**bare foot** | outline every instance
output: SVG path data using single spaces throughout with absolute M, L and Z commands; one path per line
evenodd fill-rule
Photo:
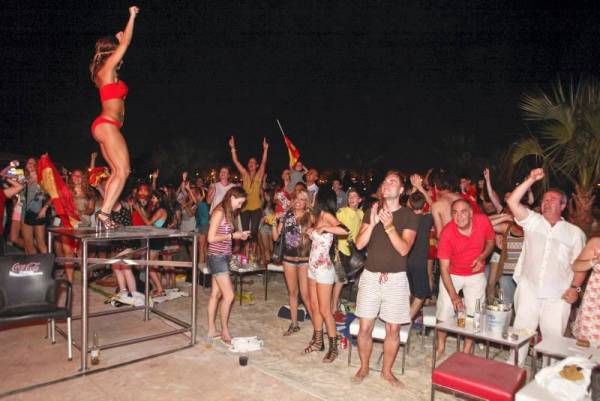
M 365 371 L 361 370 L 363 369 L 361 367 L 351 379 L 352 383 L 356 384 L 360 384 L 368 375 L 369 373 L 368 369 Z
M 402 382 L 397 379 L 392 373 L 386 373 L 388 374 L 381 373 L 381 377 L 389 383 L 394 387 L 399 388 L 404 388 L 405 386 Z
M 221 335 L 221 341 L 226 344 L 230 346 L 232 338 L 229 333 L 222 332 Z
M 210 331 L 207 333 L 207 337 L 210 339 L 217 339 L 221 337 L 221 333 L 217 331 Z

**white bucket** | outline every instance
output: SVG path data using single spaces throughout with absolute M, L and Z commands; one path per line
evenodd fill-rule
M 497 304 L 495 305 L 488 305 L 486 308 L 486 331 L 491 334 L 499 336 L 502 336 L 502 334 L 507 332 L 509 327 L 512 315 L 512 306 L 504 304 Z

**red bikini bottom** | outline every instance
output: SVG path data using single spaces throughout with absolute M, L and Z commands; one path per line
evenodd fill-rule
M 91 130 L 93 135 L 95 130 L 98 125 L 106 123 L 111 124 L 115 126 L 120 129 L 123 125 L 124 124 L 120 121 L 109 119 L 102 116 L 98 116 L 93 122 L 91 126 Z

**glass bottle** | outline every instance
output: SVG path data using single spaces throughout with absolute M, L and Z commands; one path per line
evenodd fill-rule
M 98 336 L 96 332 L 94 332 L 93 335 L 93 342 L 91 350 L 91 364 L 94 365 L 98 365 L 99 363 L 99 356 L 100 352 Z

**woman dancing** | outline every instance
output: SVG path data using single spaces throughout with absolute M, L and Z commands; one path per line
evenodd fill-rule
M 99 90 L 102 107 L 102 112 L 94 121 L 91 128 L 93 137 L 99 144 L 103 157 L 109 165 L 111 173 L 106 184 L 104 198 L 101 207 L 96 216 L 96 229 L 115 229 L 119 226 L 111 219 L 110 214 L 122 191 L 130 171 L 129 155 L 126 142 L 119 129 L 123 126 L 124 112 L 124 100 L 129 90 L 124 82 L 119 80 L 117 73 L 122 64 L 122 60 L 132 39 L 135 18 L 139 11 L 139 7 L 133 6 L 129 8 L 129 19 L 124 31 L 118 33 L 113 37 L 106 37 L 99 39 L 96 43 L 94 56 L 90 66 L 91 79 Z

